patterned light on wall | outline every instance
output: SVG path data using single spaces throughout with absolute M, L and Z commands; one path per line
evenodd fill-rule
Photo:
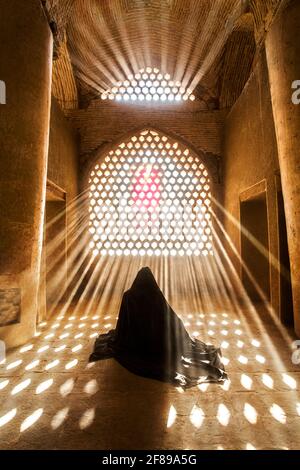
M 107 99 L 121 101 L 135 101 L 174 102 L 190 100 L 195 100 L 195 96 L 193 95 L 191 90 L 182 86 L 181 82 L 171 80 L 170 74 L 163 74 L 156 68 L 147 67 L 146 69 L 141 69 L 137 74 L 129 76 L 128 79 L 123 82 L 119 82 L 109 90 L 100 95 L 103 100 Z
M 121 144 L 98 162 L 90 173 L 89 210 L 89 231 L 91 236 L 90 247 L 94 254 L 111 255 L 133 255 L 164 256 L 205 255 L 212 254 L 212 241 L 210 207 L 210 184 L 207 171 L 199 159 L 188 149 L 154 130 L 145 130 Z

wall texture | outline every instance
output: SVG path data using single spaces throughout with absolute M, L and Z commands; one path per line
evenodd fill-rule
M 2 325 L 1 312 L 4 308 L 10 319 L 6 317 L 2 322 L 6 325 L 20 317 L 20 323 L 0 327 L 0 337 L 6 342 L 7 347 L 18 345 L 32 337 L 35 331 L 38 303 L 38 288 L 42 238 L 42 223 L 44 210 L 46 179 L 46 166 L 48 150 L 52 56 L 52 36 L 40 2 L 36 0 L 12 0 L 8 2 L 0 0 L 0 49 L 1 79 L 7 84 L 7 104 L 1 105 L 0 114 L 0 287 L 2 291 L 2 308 L 0 308 L 0 326 Z M 12 310 L 7 307 L 11 302 Z
M 44 234 L 44 241 L 42 261 L 42 274 L 40 288 L 39 320 L 47 319 L 51 312 L 49 305 L 50 299 L 58 299 L 68 283 L 69 274 L 72 268 L 71 254 L 75 241 L 73 232 L 77 230 L 78 212 L 78 205 L 71 202 L 78 196 L 79 152 L 79 139 L 77 133 L 66 119 L 56 100 L 52 95 L 51 107 L 47 180 L 56 185 L 62 190 L 65 200 L 53 200 L 53 195 L 47 185 L 47 195 Z M 70 209 L 65 211 L 66 207 Z
M 49 145 L 48 168 L 47 178 L 67 192 L 67 202 L 73 199 L 78 194 L 78 161 L 79 139 L 76 132 L 75 132 L 70 124 L 66 119 L 55 98 L 52 96 L 51 107 L 50 130 Z
M 269 235 L 269 243 L 271 255 L 278 259 L 278 235 L 276 175 L 279 171 L 277 147 L 269 85 L 268 71 L 264 52 L 262 52 L 251 77 L 239 99 L 227 117 L 225 124 L 223 179 L 223 201 L 224 207 L 235 219 L 239 224 L 240 220 L 240 195 L 253 186 L 265 180 L 267 200 Z M 278 311 L 279 299 L 279 276 L 275 260 L 271 270 L 271 299 L 274 309 Z M 224 221 L 226 229 L 236 248 L 240 251 L 240 234 L 239 227 L 232 222 L 229 217 L 225 216 Z M 240 271 L 240 266 L 236 259 L 235 267 Z
M 180 104 L 161 105 L 157 106 L 137 104 L 129 104 L 110 101 L 103 101 L 99 99 L 91 102 L 90 106 L 85 109 L 66 111 L 74 126 L 79 130 L 81 138 L 81 150 L 83 161 L 92 152 L 98 149 L 105 144 L 116 141 L 137 128 L 150 126 L 178 136 L 187 142 L 197 150 L 219 155 L 221 151 L 221 135 L 226 111 L 202 111 L 199 102 L 184 102 Z

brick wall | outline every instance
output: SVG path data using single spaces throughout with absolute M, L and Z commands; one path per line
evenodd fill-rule
M 136 129 L 149 126 L 168 133 L 183 140 L 197 151 L 221 155 L 222 130 L 226 111 L 202 111 L 199 102 L 184 102 L 180 104 L 172 104 L 166 105 L 158 104 L 154 105 L 131 104 L 100 100 L 92 101 L 88 109 L 72 110 L 66 112 L 73 124 L 79 131 L 81 139 L 81 150 L 82 160 L 85 161 L 91 153 L 105 144 L 116 142 Z
M 270 93 L 267 64 L 263 52 L 257 63 L 253 73 L 241 96 L 232 109 L 226 121 L 225 130 L 225 138 L 223 166 L 223 187 L 224 193 L 223 202 L 225 209 L 240 223 L 240 195 L 262 181 L 266 181 L 266 193 L 268 209 L 269 248 L 272 255 L 276 258 L 278 257 L 278 231 L 277 214 L 276 175 L 279 171 L 277 146 Z M 228 234 L 238 251 L 241 252 L 241 240 L 239 227 L 230 222 L 229 218 L 225 217 L 225 227 Z M 271 283 L 272 289 L 271 296 L 273 308 L 278 311 L 279 299 L 278 295 L 279 287 L 278 271 L 272 265 L 271 270 Z M 234 256 L 237 272 L 241 269 L 237 260 Z

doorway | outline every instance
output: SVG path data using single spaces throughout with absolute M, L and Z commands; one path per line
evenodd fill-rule
M 51 306 L 54 305 L 61 296 L 61 292 L 65 292 L 65 284 L 67 281 L 67 255 L 66 210 L 66 193 L 60 188 L 48 180 L 47 185 L 44 224 L 43 246 L 42 251 L 40 277 L 39 300 L 39 309 L 38 322 L 48 319 L 51 312 Z
M 240 217 L 241 227 L 246 230 L 241 232 L 241 248 L 242 270 L 242 282 L 251 300 L 256 301 L 262 301 L 263 299 L 270 302 L 270 276 L 269 245 L 268 216 L 267 208 L 266 191 L 253 195 L 248 200 L 241 200 L 240 205 Z M 247 270 L 251 273 L 250 277 Z

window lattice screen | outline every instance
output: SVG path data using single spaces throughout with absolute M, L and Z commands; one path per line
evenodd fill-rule
M 128 140 L 109 152 L 104 159 L 98 162 L 90 173 L 89 212 L 89 229 L 91 236 L 90 247 L 95 254 L 110 255 L 157 255 L 168 255 L 175 256 L 212 254 L 212 241 L 210 207 L 210 185 L 207 171 L 199 159 L 186 148 L 163 135 L 152 130 L 146 130 Z
M 188 100 L 195 101 L 195 96 L 189 88 L 184 87 L 181 82 L 172 80 L 169 74 L 163 74 L 156 68 L 147 67 L 146 69 L 142 69 L 133 76 L 131 75 L 123 82 L 118 82 L 111 89 L 106 91 L 101 94 L 101 99 L 105 100 L 106 99 L 121 101 L 154 101 L 171 102 L 175 101 Z

